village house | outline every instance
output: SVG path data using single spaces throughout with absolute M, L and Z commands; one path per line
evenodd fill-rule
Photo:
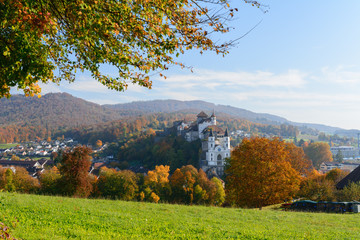
M 320 169 L 319 167 L 320 172 L 324 174 L 334 169 L 338 169 L 351 172 L 355 169 L 360 165 L 359 163 L 347 163 L 329 162 L 324 162 L 320 164 Z
M 44 171 L 46 165 L 53 165 L 54 163 L 53 161 L 46 159 L 39 159 L 41 160 L 33 161 L 26 161 L 6 160 L 0 160 L 0 166 L 4 168 L 9 168 L 22 167 L 26 169 L 29 173 L 30 175 L 34 177 L 40 172 L 40 173 Z

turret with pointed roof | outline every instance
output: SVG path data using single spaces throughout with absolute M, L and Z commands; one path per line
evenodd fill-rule
M 201 111 L 197 116 L 199 118 L 208 118 L 208 116 L 205 112 Z

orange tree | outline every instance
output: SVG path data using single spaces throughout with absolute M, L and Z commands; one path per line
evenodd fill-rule
M 299 197 L 305 198 L 316 201 L 327 201 L 342 200 L 346 200 L 344 199 L 337 199 L 338 197 L 342 198 L 344 196 L 336 190 L 336 184 L 349 173 L 339 169 L 333 169 L 325 174 L 321 174 L 315 170 L 310 173 L 307 177 L 302 180 L 298 194 Z M 348 201 L 356 199 L 346 199 Z M 341 196 L 337 196 L 338 193 Z
M 79 146 L 72 149 L 73 150 L 68 149 L 62 153 L 62 158 L 60 164 L 59 171 L 61 175 L 59 182 L 59 186 L 61 186 L 61 192 L 66 195 L 80 197 L 88 197 L 92 191 L 93 187 L 91 182 L 91 178 L 89 175 L 89 171 L 91 164 L 90 158 L 91 149 L 85 146 Z
M 145 176 L 144 181 L 144 186 L 149 187 L 150 190 L 154 192 L 159 198 L 159 200 L 168 200 L 171 195 L 171 187 L 169 181 L 169 175 L 170 167 L 166 165 L 161 165 L 159 166 L 155 166 L 155 169 L 151 171 L 148 171 L 147 176 Z M 151 191 L 149 194 L 150 194 L 151 197 Z
M 306 175 L 310 173 L 313 169 L 312 163 L 310 159 L 308 158 L 304 152 L 304 150 L 300 147 L 295 146 L 293 143 L 286 143 L 286 149 L 289 154 L 289 158 L 288 159 L 292 167 L 302 175 Z
M 291 166 L 290 154 L 286 147 L 286 143 L 276 138 L 274 139 L 260 138 L 256 138 L 246 139 L 234 149 L 228 162 L 228 166 L 226 171 L 227 175 L 226 179 L 227 201 L 232 204 L 240 206 L 253 207 L 260 207 L 277 203 L 292 198 L 298 190 L 301 178 L 300 173 Z
M 174 58 L 185 51 L 194 48 L 203 51 L 209 50 L 221 54 L 226 54 L 233 42 L 214 41 L 214 33 L 225 33 L 229 31 L 226 24 L 238 9 L 230 7 L 229 0 L 182 0 L 178 1 L 170 0 L 142 0 L 126 1 L 110 0 L 104 1 L 96 0 L 0 0 L 0 97 L 10 97 L 10 89 L 16 87 L 23 90 L 26 95 L 39 94 L 41 90 L 37 84 L 39 82 L 58 82 L 62 80 L 74 81 L 76 70 L 87 71 L 91 72 L 92 77 L 111 89 L 122 91 L 131 83 L 150 88 L 152 83 L 148 76 L 156 71 L 167 70 L 169 65 L 178 64 L 183 67 L 181 63 L 176 62 Z M 106 76 L 101 70 L 102 64 L 109 64 L 117 69 L 118 76 Z M 255 1 L 243 0 L 259 7 L 259 3 Z
M 312 143 L 306 147 L 304 147 L 304 151 L 305 153 L 312 162 L 313 166 L 318 169 L 319 168 L 321 163 L 324 162 L 332 162 L 333 160 L 332 153 L 331 153 L 329 144 L 322 142 L 316 142 Z

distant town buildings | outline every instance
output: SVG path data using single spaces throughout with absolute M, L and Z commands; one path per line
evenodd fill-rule
M 359 149 L 352 146 L 338 146 L 336 147 L 331 147 L 330 150 L 332 152 L 333 156 L 335 156 L 340 152 L 343 158 L 346 159 L 354 159 L 359 158 Z
M 21 157 L 47 157 L 51 156 L 51 153 L 56 152 L 57 152 L 62 149 L 75 146 L 79 143 L 78 142 L 71 139 L 66 139 L 62 141 L 57 140 L 50 142 L 45 141 L 35 142 L 30 142 L 22 144 L 18 144 L 18 145 L 10 148 L 0 149 L 0 159 L 2 160 L 9 159 L 10 161 L 11 156 L 14 155 Z
M 338 169 L 346 171 L 351 172 L 355 169 L 360 165 L 360 163 L 348 163 L 330 162 L 323 162 L 320 166 L 319 171 L 324 174 L 334 169 Z
M 230 157 L 230 137 L 227 128 L 225 131 L 220 128 L 216 125 L 216 117 L 214 111 L 210 117 L 202 111 L 197 115 L 197 119 L 194 122 L 178 121 L 174 123 L 177 130 L 177 134 L 183 136 L 188 142 L 194 141 L 200 139 L 202 142 L 200 161 L 200 168 L 209 175 L 216 174 L 220 176 L 224 174 L 225 159 Z

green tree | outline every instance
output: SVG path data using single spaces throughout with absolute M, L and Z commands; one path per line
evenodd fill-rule
M 152 83 L 148 76 L 152 71 L 164 70 L 168 69 L 169 65 L 178 64 L 183 67 L 185 65 L 176 62 L 174 58 L 185 51 L 194 48 L 203 51 L 209 50 L 225 55 L 233 42 L 221 42 L 212 40 L 214 33 L 227 33 L 229 28 L 225 25 L 237 9 L 231 9 L 228 0 L 210 1 L 195 0 L 189 1 L 159 0 L 148 1 L 140 0 L 131 1 L 63 0 L 1 0 L 0 5 L 0 97 L 10 97 L 10 89 L 16 87 L 23 90 L 26 95 L 40 94 L 41 89 L 37 86 L 38 82 L 59 82 L 63 80 L 74 81 L 76 70 L 90 71 L 93 77 L 108 88 L 123 91 L 131 83 L 150 88 Z M 119 74 L 116 78 L 104 74 L 100 69 L 103 64 L 109 64 L 116 68 Z M 244 2 L 259 6 L 259 2 L 244 0 Z
M 59 181 L 61 178 L 61 176 L 57 168 L 55 167 L 52 168 L 52 169 L 44 171 L 45 172 L 41 174 L 39 178 L 40 184 L 40 190 L 43 194 L 47 194 L 54 195 L 60 192 L 58 188 L 62 186 L 59 186 Z
M 10 168 L 8 168 L 5 172 L 5 181 L 6 179 L 5 186 L 5 190 L 11 192 L 15 191 L 16 189 L 16 188 L 13 181 L 14 175 L 14 174 Z
M 101 169 L 99 178 L 97 182 L 97 187 L 99 192 L 101 196 L 108 198 L 115 199 L 127 200 L 131 200 L 135 198 L 138 191 L 138 187 L 137 183 L 138 179 L 135 173 L 129 170 L 117 171 L 113 169 L 109 169 L 105 167 L 101 168 Z
M 216 189 L 216 193 L 214 197 L 214 205 L 219 206 L 221 206 L 225 201 L 225 191 L 222 183 L 218 178 L 214 177 L 210 180 L 215 184 Z
M 342 163 L 344 159 L 343 160 L 343 155 L 341 151 L 339 149 L 337 153 L 335 156 L 335 161 L 341 163 Z
M 338 200 L 341 201 L 360 201 L 360 184 L 359 182 L 353 183 L 355 182 L 352 182 L 343 189 L 344 190 L 339 191 L 338 196 Z

